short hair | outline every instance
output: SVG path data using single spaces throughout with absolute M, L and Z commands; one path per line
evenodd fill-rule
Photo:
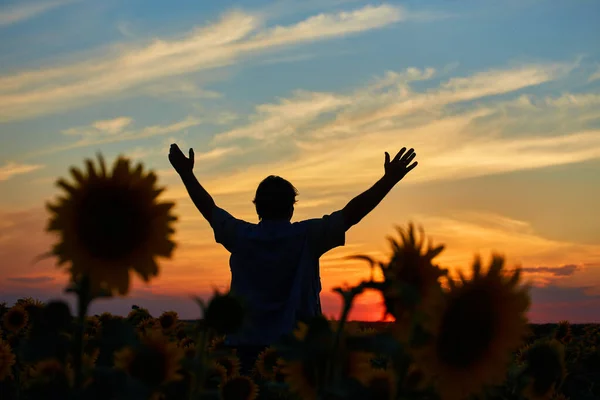
M 291 208 L 297 201 L 295 198 L 298 194 L 297 190 L 290 182 L 279 176 L 270 175 L 261 182 L 258 187 L 253 202 L 255 204 L 257 213 L 260 220 L 267 219 L 281 219 L 288 216 Z

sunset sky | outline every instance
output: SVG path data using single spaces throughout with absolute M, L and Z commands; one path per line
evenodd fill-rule
M 493 250 L 506 255 L 509 267 L 522 266 L 534 299 L 529 318 L 534 322 L 600 322 L 600 23 L 600 2 L 591 0 L 552 0 L 364 2 L 355 0 L 216 1 L 102 0 L 1 0 L 0 11 L 0 300 L 12 304 L 18 297 L 62 298 L 67 275 L 51 259 L 32 265 L 31 258 L 50 249 L 55 239 L 43 232 L 48 216 L 43 204 L 61 193 L 53 182 L 100 151 L 110 163 L 118 154 L 126 155 L 158 173 L 159 184 L 168 187 L 163 198 L 176 201 L 178 247 L 172 260 L 161 261 L 161 275 L 147 286 L 136 277 L 130 297 L 96 302 L 91 312 L 127 313 L 132 303 L 146 307 L 155 315 L 167 310 L 177 310 L 184 319 L 200 315 L 191 295 L 209 296 L 213 287 L 229 287 L 228 251 L 215 242 L 209 225 L 194 207 L 167 157 L 170 142 L 196 151 L 195 175 L 222 208 L 248 222 L 259 222 L 251 200 L 258 183 L 270 173 L 289 179 L 300 191 L 293 221 L 323 216 L 339 209 L 383 175 L 384 151 L 395 154 L 402 146 L 415 147 L 419 164 L 370 215 L 346 233 L 346 245 L 321 257 L 322 299 L 326 314 L 338 316 L 340 301 L 331 288 L 369 277 L 367 263 L 341 260 L 344 256 L 361 253 L 384 260 L 389 250 L 386 235 L 397 237 L 394 225 L 420 224 L 434 243 L 448 246 L 437 260 L 452 271 L 469 271 L 474 255 L 480 253 L 487 265 Z M 376 320 L 382 315 L 379 296 L 370 293 L 359 298 L 351 317 Z

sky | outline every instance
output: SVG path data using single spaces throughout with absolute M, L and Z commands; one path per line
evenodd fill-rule
M 215 241 L 211 228 L 192 203 L 167 158 L 170 143 L 176 143 L 185 151 L 193 146 L 196 156 L 195 174 L 220 207 L 249 222 L 259 222 L 251 200 L 259 182 L 271 173 L 288 179 L 300 191 L 293 221 L 320 217 L 340 209 L 383 176 L 384 151 L 393 155 L 404 146 L 415 148 L 419 166 L 401 181 L 373 212 L 346 233 L 346 244 L 321 257 L 322 299 L 325 315 L 339 316 L 341 302 L 333 287 L 357 283 L 370 275 L 367 263 L 342 259 L 351 254 L 367 254 L 384 261 L 391 251 L 385 236 L 398 237 L 394 227 L 416 223 L 434 243 L 447 246 L 437 261 L 453 273 L 468 272 L 477 253 L 487 265 L 494 251 L 505 255 L 508 268 L 521 267 L 533 300 L 528 317 L 534 324 L 567 320 L 576 323 L 600 322 L 600 147 L 600 2 L 589 0 L 420 1 L 296 0 L 231 2 L 132 0 L 0 0 L 0 300 L 11 304 L 20 297 L 73 300 L 63 293 L 67 277 L 52 258 L 32 265 L 31 258 L 50 249 L 56 238 L 43 232 L 49 217 L 44 204 L 61 193 L 54 181 L 99 152 L 110 162 L 122 154 L 158 173 L 159 185 L 167 187 L 162 199 L 175 202 L 177 248 L 171 260 L 160 260 L 161 276 L 146 284 L 136 277 L 128 297 L 96 301 L 91 312 L 126 313 L 134 303 L 156 314 L 173 309 L 186 319 L 201 315 L 191 296 L 209 297 L 215 288 L 225 290 L 230 282 L 229 253 Z M 376 321 L 382 316 L 381 299 L 375 292 L 358 297 L 350 318 Z

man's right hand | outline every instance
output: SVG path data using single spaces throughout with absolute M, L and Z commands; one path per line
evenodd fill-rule
M 406 149 L 404 146 L 397 154 L 391 162 L 389 152 L 385 152 L 385 161 L 384 165 L 385 173 L 385 177 L 389 178 L 395 182 L 399 182 L 404 176 L 418 165 L 416 161 L 409 166 L 410 162 L 415 158 L 416 154 L 412 148 L 405 154 Z
M 168 158 L 174 168 L 180 175 L 185 173 L 192 172 L 194 164 L 194 152 L 192 148 L 189 149 L 189 158 L 184 155 L 179 147 L 175 144 L 171 144 Z

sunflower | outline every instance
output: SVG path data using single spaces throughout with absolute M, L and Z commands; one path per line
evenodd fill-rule
M 38 361 L 30 367 L 29 374 L 30 379 L 39 383 L 43 382 L 48 383 L 56 381 L 70 385 L 74 382 L 74 374 L 72 369 L 67 367 L 57 359 L 51 358 Z
M 109 321 L 113 320 L 114 316 L 109 312 L 103 312 L 98 318 L 101 323 L 103 324 Z
M 73 185 L 62 179 L 57 180 L 57 185 L 66 191 L 65 196 L 59 198 L 55 204 L 47 203 L 47 209 L 52 214 L 46 230 L 60 232 L 61 239 L 49 253 L 58 257 L 58 264 L 71 263 L 70 271 L 74 281 L 88 275 L 93 293 L 98 294 L 102 291 L 117 292 L 123 295 L 128 293 L 130 284 L 129 269 L 131 268 L 147 282 L 159 272 L 155 256 L 170 257 L 176 245 L 169 238 L 174 231 L 170 225 L 177 218 L 169 214 L 175 203 L 157 202 L 157 196 L 164 190 L 155 186 L 157 178 L 153 172 L 145 173 L 141 164 L 132 170 L 128 159 L 120 157 L 116 160 L 112 172 L 107 172 L 103 157 L 99 154 L 99 168 L 95 167 L 92 159 L 86 160 L 87 174 L 74 167 L 69 170 L 75 179 Z
M 424 231 L 420 228 L 421 238 L 416 237 L 413 224 L 410 224 L 406 231 L 400 227 L 395 227 L 401 239 L 397 240 L 390 236 L 386 237 L 392 248 L 392 253 L 388 263 L 376 262 L 369 256 L 361 255 L 349 257 L 367 260 L 372 266 L 377 263 L 382 271 L 384 278 L 384 283 L 381 289 L 387 315 L 393 315 L 395 322 L 392 328 L 392 333 L 400 340 L 404 342 L 409 340 L 413 319 L 416 312 L 428 314 L 437 308 L 443 297 L 439 279 L 447 274 L 447 270 L 442 269 L 432 261 L 443 251 L 444 246 L 433 247 L 431 243 L 424 247 L 426 243 Z
M 170 331 L 174 329 L 177 324 L 178 320 L 178 313 L 174 311 L 167 311 L 160 315 L 158 319 L 158 321 L 163 330 L 168 331 Z
M 203 388 L 207 390 L 218 390 L 220 385 L 227 379 L 227 372 L 225 368 L 221 365 L 213 361 L 208 363 L 205 374 Z
M 182 345 L 181 342 L 179 347 L 183 349 L 184 355 L 185 358 L 189 359 L 193 359 L 196 355 L 196 347 L 195 343 L 191 342 Z
M 224 350 L 228 350 L 228 348 L 225 342 L 225 335 L 221 335 L 216 337 L 211 340 L 209 345 L 208 348 L 209 353 L 216 352 Z M 233 353 L 234 355 L 236 351 L 236 349 L 232 349 Z
M 240 361 L 238 357 L 234 355 L 223 355 L 216 358 L 215 362 L 225 367 L 227 374 L 228 379 L 236 375 L 239 375 L 240 371 L 241 365 Z
M 90 316 L 86 317 L 85 329 L 85 333 L 89 335 L 90 336 L 97 336 L 99 333 L 101 329 L 102 324 L 100 320 L 97 316 Z
M 17 304 L 23 307 L 27 312 L 29 316 L 33 316 L 42 311 L 46 304 L 39 300 L 31 297 L 28 297 L 17 300 Z
M 569 321 L 563 320 L 564 321 L 559 321 L 556 329 L 554 335 L 554 337 L 562 343 L 565 344 L 569 343 L 571 341 L 572 337 L 571 327 Z
M 115 353 L 114 358 L 114 364 L 116 368 L 124 370 L 132 377 L 151 387 L 158 386 L 171 382 L 183 379 L 179 372 L 180 367 L 180 363 L 184 356 L 184 351 L 174 343 L 170 342 L 160 331 L 152 331 L 142 337 L 140 345 L 135 348 L 128 346 Z
M 258 396 L 259 389 L 257 384 L 250 378 L 245 376 L 236 375 L 225 380 L 219 386 L 219 392 L 221 400 L 255 400 Z
M 9 331 L 14 333 L 18 332 L 26 326 L 28 322 L 28 315 L 24 307 L 20 305 L 14 305 L 4 314 L 3 321 L 4 327 Z
M 503 274 L 504 259 L 500 256 L 494 255 L 487 274 L 482 274 L 479 256 L 474 261 L 472 278 L 468 280 L 461 275 L 461 280 L 457 283 L 450 281 L 443 309 L 435 320 L 429 322 L 427 328 L 433 335 L 424 346 L 410 348 L 418 365 L 429 378 L 434 378 L 437 382 L 439 392 L 443 400 L 462 399 L 468 395 L 480 391 L 487 384 L 501 384 L 505 378 L 506 368 L 511 359 L 513 352 L 521 346 L 528 332 L 527 319 L 525 315 L 530 303 L 527 287 L 518 287 L 520 276 L 520 268 L 508 277 Z
M 334 342 L 335 334 L 331 321 L 318 318 L 314 321 L 317 325 L 324 324 L 326 325 L 316 328 L 320 331 L 314 335 L 310 334 L 313 327 L 300 322 L 294 331 L 294 335 L 306 349 L 302 358 L 294 359 L 278 359 L 278 371 L 284 376 L 285 382 L 289 384 L 291 390 L 304 399 L 315 399 L 328 365 L 329 353 Z M 367 380 L 372 369 L 370 360 L 374 357 L 373 353 L 358 351 L 350 351 L 347 347 L 348 333 L 343 330 L 334 362 L 334 368 L 345 378 L 353 378 L 363 383 Z
M 265 380 L 271 381 L 275 380 L 277 361 L 279 358 L 279 353 L 276 348 L 272 347 L 268 347 L 260 353 L 257 358 L 255 365 L 255 370 L 259 377 Z
M 12 351 L 11 346 L 0 338 L 0 383 L 6 378 L 11 375 L 12 366 L 16 363 L 16 358 Z
M 396 398 L 397 388 L 396 377 L 393 371 L 387 370 L 373 370 L 372 374 L 369 377 L 365 385 L 369 394 L 369 399 L 378 400 L 392 400 Z
M 527 350 L 524 356 L 525 360 L 525 368 L 523 372 L 529 379 L 529 384 L 525 387 L 524 394 L 527 399 L 534 400 L 550 400 L 556 394 L 556 390 L 560 387 L 566 376 L 565 357 L 565 349 L 563 344 L 555 338 L 550 340 L 539 340 L 532 344 Z
M 152 332 L 157 329 L 159 325 L 158 324 L 157 320 L 156 320 L 152 318 L 147 318 L 138 323 L 137 327 L 136 325 L 136 330 L 137 330 L 139 334 L 144 335 L 149 334 L 147 333 Z

